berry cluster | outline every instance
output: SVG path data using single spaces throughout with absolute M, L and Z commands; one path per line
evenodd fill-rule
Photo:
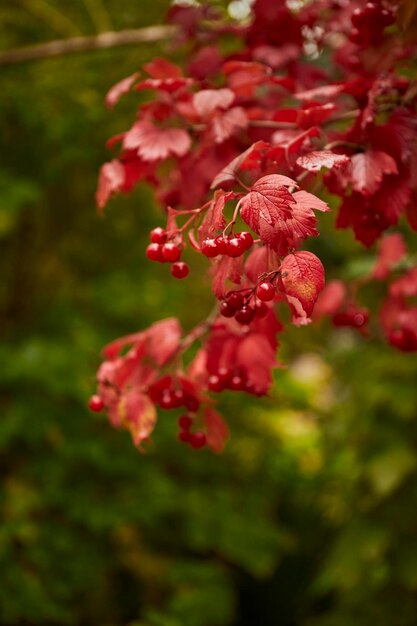
M 367 2 L 364 7 L 355 9 L 352 14 L 351 19 L 354 28 L 351 31 L 349 37 L 352 42 L 362 46 L 375 45 L 379 44 L 382 38 L 384 29 L 394 23 L 395 19 L 392 11 L 385 8 L 380 4 L 373 2 Z
M 276 294 L 276 290 L 272 282 L 263 281 L 254 289 L 246 289 L 238 291 L 232 291 L 228 293 L 226 297 L 222 302 L 220 306 L 220 312 L 223 317 L 229 318 L 234 317 L 239 324 L 248 325 L 255 318 L 259 319 L 265 317 L 268 311 L 268 307 L 265 303 L 273 300 Z
M 338 327 L 348 327 L 361 328 L 368 322 L 369 316 L 369 311 L 365 308 L 360 308 L 354 305 L 350 305 L 347 309 L 341 312 L 336 313 L 333 317 L 333 324 Z
M 189 444 L 193 449 L 200 449 L 205 447 L 207 442 L 207 437 L 205 433 L 200 430 L 193 432 L 191 430 L 194 420 L 190 415 L 186 414 L 179 417 L 178 422 L 179 429 L 178 438 L 180 442 Z
M 167 231 L 161 227 L 157 227 L 151 231 L 150 235 L 151 243 L 147 246 L 146 253 L 147 258 L 150 260 L 162 263 L 172 263 L 171 268 L 171 273 L 173 277 L 180 279 L 187 277 L 189 273 L 189 266 L 184 262 L 180 262 L 181 252 L 181 246 L 173 241 L 167 241 L 168 237 Z
M 244 371 L 240 368 L 231 369 L 223 367 L 220 367 L 217 372 L 210 374 L 207 380 L 207 386 L 209 390 L 214 392 L 219 393 L 225 390 L 242 391 L 259 396 L 264 395 L 264 390 L 256 387 L 256 385 L 249 379 Z
M 148 391 L 150 397 L 155 404 L 159 405 L 161 409 L 168 410 L 183 407 L 192 412 L 198 411 L 200 404 L 199 399 L 193 394 L 191 389 L 185 389 L 179 382 L 177 386 L 174 385 L 173 377 L 169 376 L 164 376 L 152 384 Z
M 231 257 L 239 257 L 251 248 L 254 241 L 250 232 L 243 231 L 234 234 L 226 235 L 222 234 L 214 238 L 205 239 L 201 244 L 201 251 L 206 257 L 213 258 L 219 255 L 223 255 Z

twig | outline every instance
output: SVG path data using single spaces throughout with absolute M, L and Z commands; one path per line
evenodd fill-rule
M 132 29 L 115 32 L 106 32 L 91 36 L 81 37 L 76 37 L 60 40 L 56 40 L 45 43 L 26 47 L 10 49 L 6 51 L 0 52 L 0 65 L 6 65 L 27 62 L 55 57 L 92 50 L 99 50 L 147 42 L 158 41 L 171 38 L 178 32 L 175 26 L 156 25 L 140 29 Z

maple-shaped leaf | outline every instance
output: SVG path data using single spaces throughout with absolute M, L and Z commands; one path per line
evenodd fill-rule
M 297 325 L 303 325 L 309 322 L 318 295 L 323 288 L 325 282 L 323 265 L 316 255 L 308 251 L 298 251 L 288 255 L 283 260 L 281 266 L 281 278 L 283 291 L 291 307 L 293 315 L 292 322 Z
M 227 109 L 234 101 L 235 97 L 234 92 L 227 88 L 220 89 L 209 89 L 201 90 L 194 95 L 192 101 L 195 109 L 200 117 L 204 118 L 209 117 L 212 113 L 218 109 Z
M 223 215 L 223 211 L 226 204 L 230 199 L 235 198 L 237 194 L 233 192 L 225 192 L 222 190 L 217 190 L 207 210 L 203 220 L 198 230 L 198 235 L 200 242 L 210 237 L 220 230 L 224 229 L 226 223 Z
M 270 144 L 261 140 L 251 145 L 249 148 L 235 158 L 224 168 L 217 174 L 211 184 L 212 189 L 226 182 L 234 182 L 240 168 L 244 169 L 246 162 L 250 163 L 252 165 L 256 165 L 260 163 L 264 149 L 268 148 Z
M 207 407 L 205 410 L 204 415 L 207 439 L 207 444 L 214 452 L 219 453 L 223 450 L 226 441 L 229 435 L 229 430 L 221 415 L 211 407 Z
M 154 428 L 157 418 L 157 414 L 155 406 L 148 396 L 135 389 L 131 389 L 128 393 L 124 394 L 120 400 L 117 408 L 120 418 L 120 425 L 130 431 L 135 446 L 139 446 L 144 440 L 148 439 Z
M 372 276 L 379 280 L 385 279 L 396 264 L 404 258 L 407 252 L 405 241 L 401 233 L 391 233 L 382 238 L 379 244 L 378 255 L 376 263 L 372 271 Z
M 135 73 L 112 86 L 106 95 L 105 100 L 106 106 L 109 108 L 113 108 L 124 94 L 128 93 L 134 83 L 139 77 L 139 73 L 135 71 Z
M 112 195 L 122 189 L 125 181 L 125 171 L 121 162 L 115 159 L 102 165 L 99 176 L 98 187 L 96 193 L 96 202 L 99 209 L 102 210 L 105 206 Z
M 314 319 L 319 319 L 324 316 L 333 316 L 342 306 L 345 300 L 347 292 L 346 287 L 340 280 L 332 280 L 326 284 L 320 293 L 314 307 L 313 315 Z
M 241 216 L 252 229 L 260 234 L 262 223 L 263 221 L 273 227 L 278 222 L 291 217 L 292 213 L 291 205 L 295 204 L 293 197 L 287 187 L 297 187 L 296 181 L 288 177 L 280 175 L 269 175 L 261 178 L 252 186 L 248 194 L 243 197 L 240 202 L 241 206 Z
M 296 162 L 301 167 L 306 170 L 314 173 L 320 171 L 322 167 L 329 169 L 344 167 L 349 161 L 349 157 L 346 155 L 340 155 L 328 150 L 322 150 L 320 151 L 313 151 L 299 157 Z
M 191 139 L 188 133 L 184 129 L 174 128 L 160 128 L 147 121 L 143 121 L 135 124 L 124 136 L 123 145 L 124 149 L 129 150 L 133 150 L 137 149 L 139 156 L 146 161 L 153 161 L 165 159 L 171 155 L 182 157 L 188 152 L 191 146 Z
M 398 170 L 395 160 L 385 152 L 372 150 L 369 150 L 365 152 L 356 154 L 351 157 L 351 169 L 350 176 L 352 187 L 355 191 L 366 195 L 375 193 L 380 186 L 384 175 L 397 174 Z
M 220 299 L 223 298 L 228 290 L 227 285 L 228 280 L 235 284 L 240 284 L 243 268 L 243 256 L 234 258 L 232 257 L 223 256 L 219 259 L 215 259 L 211 271 L 213 277 L 212 282 L 212 290 L 216 297 Z
M 327 204 L 312 194 L 302 191 L 290 193 L 286 186 L 296 186 L 296 183 L 287 177 L 276 175 L 269 175 L 258 180 L 247 195 L 241 201 L 241 215 L 245 222 L 256 232 L 260 235 L 261 240 L 281 256 L 287 254 L 289 248 L 295 247 L 308 236 L 317 236 L 316 221 L 313 209 L 324 211 L 329 210 Z
M 214 117 L 211 123 L 211 130 L 213 134 L 215 143 L 219 144 L 222 143 L 238 131 L 247 127 L 249 121 L 244 109 L 241 107 L 234 107 L 222 113 L 220 113 Z

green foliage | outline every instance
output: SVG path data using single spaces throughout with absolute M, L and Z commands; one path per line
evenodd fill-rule
M 189 328 L 208 312 L 211 300 L 198 279 L 175 283 L 164 268 L 143 260 L 148 229 L 158 223 L 158 212 L 145 188 L 115 202 L 102 220 L 95 215 L 93 200 L 97 170 L 107 155 L 102 147 L 108 135 L 128 125 L 130 95 L 114 117 L 107 114 L 101 99 L 109 86 L 158 53 L 158 46 L 151 45 L 40 62 L 4 70 L 0 110 L 3 122 L 0 175 L 1 300 L 0 395 L 1 408 L 0 443 L 2 466 L 0 549 L 1 586 L 0 619 L 1 624 L 133 626 L 277 626 L 369 626 L 415 626 L 417 571 L 416 509 L 417 425 L 416 360 L 382 345 L 377 338 L 364 341 L 352 332 L 335 333 L 329 326 L 293 330 L 285 338 L 283 348 L 291 366 L 276 373 L 276 390 L 273 398 L 255 401 L 229 394 L 221 406 L 231 425 L 232 438 L 223 456 L 187 451 L 175 443 L 175 418 L 161 414 L 152 449 L 143 457 L 132 446 L 129 435 L 112 430 L 103 417 L 89 414 L 84 405 L 93 388 L 99 348 L 111 338 L 144 327 L 154 319 L 177 313 Z M 344 234 L 336 244 L 326 215 L 320 245 L 327 260 L 354 276 L 371 258 Z M 2 8 L 0 18 L 7 31 L 7 46 L 56 37 L 49 27 L 12 9 Z M 167 2 L 146 3 L 146 11 L 113 1 L 106 3 L 113 25 L 118 28 L 157 23 Z M 67 18 L 86 34 L 92 29 L 88 8 L 102 4 L 101 2 L 72 3 Z M 66 10 L 67 2 L 53 3 Z

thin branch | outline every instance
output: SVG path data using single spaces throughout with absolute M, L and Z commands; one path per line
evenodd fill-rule
M 93 36 L 79 37 L 75 37 L 67 39 L 50 41 L 50 42 L 26 47 L 11 49 L 6 51 L 0 52 L 0 65 L 7 65 L 44 59 L 93 50 L 99 50 L 141 43 L 158 41 L 168 39 L 174 36 L 177 32 L 177 28 L 173 26 L 158 25 L 139 29 L 133 29 L 116 32 L 105 32 Z

